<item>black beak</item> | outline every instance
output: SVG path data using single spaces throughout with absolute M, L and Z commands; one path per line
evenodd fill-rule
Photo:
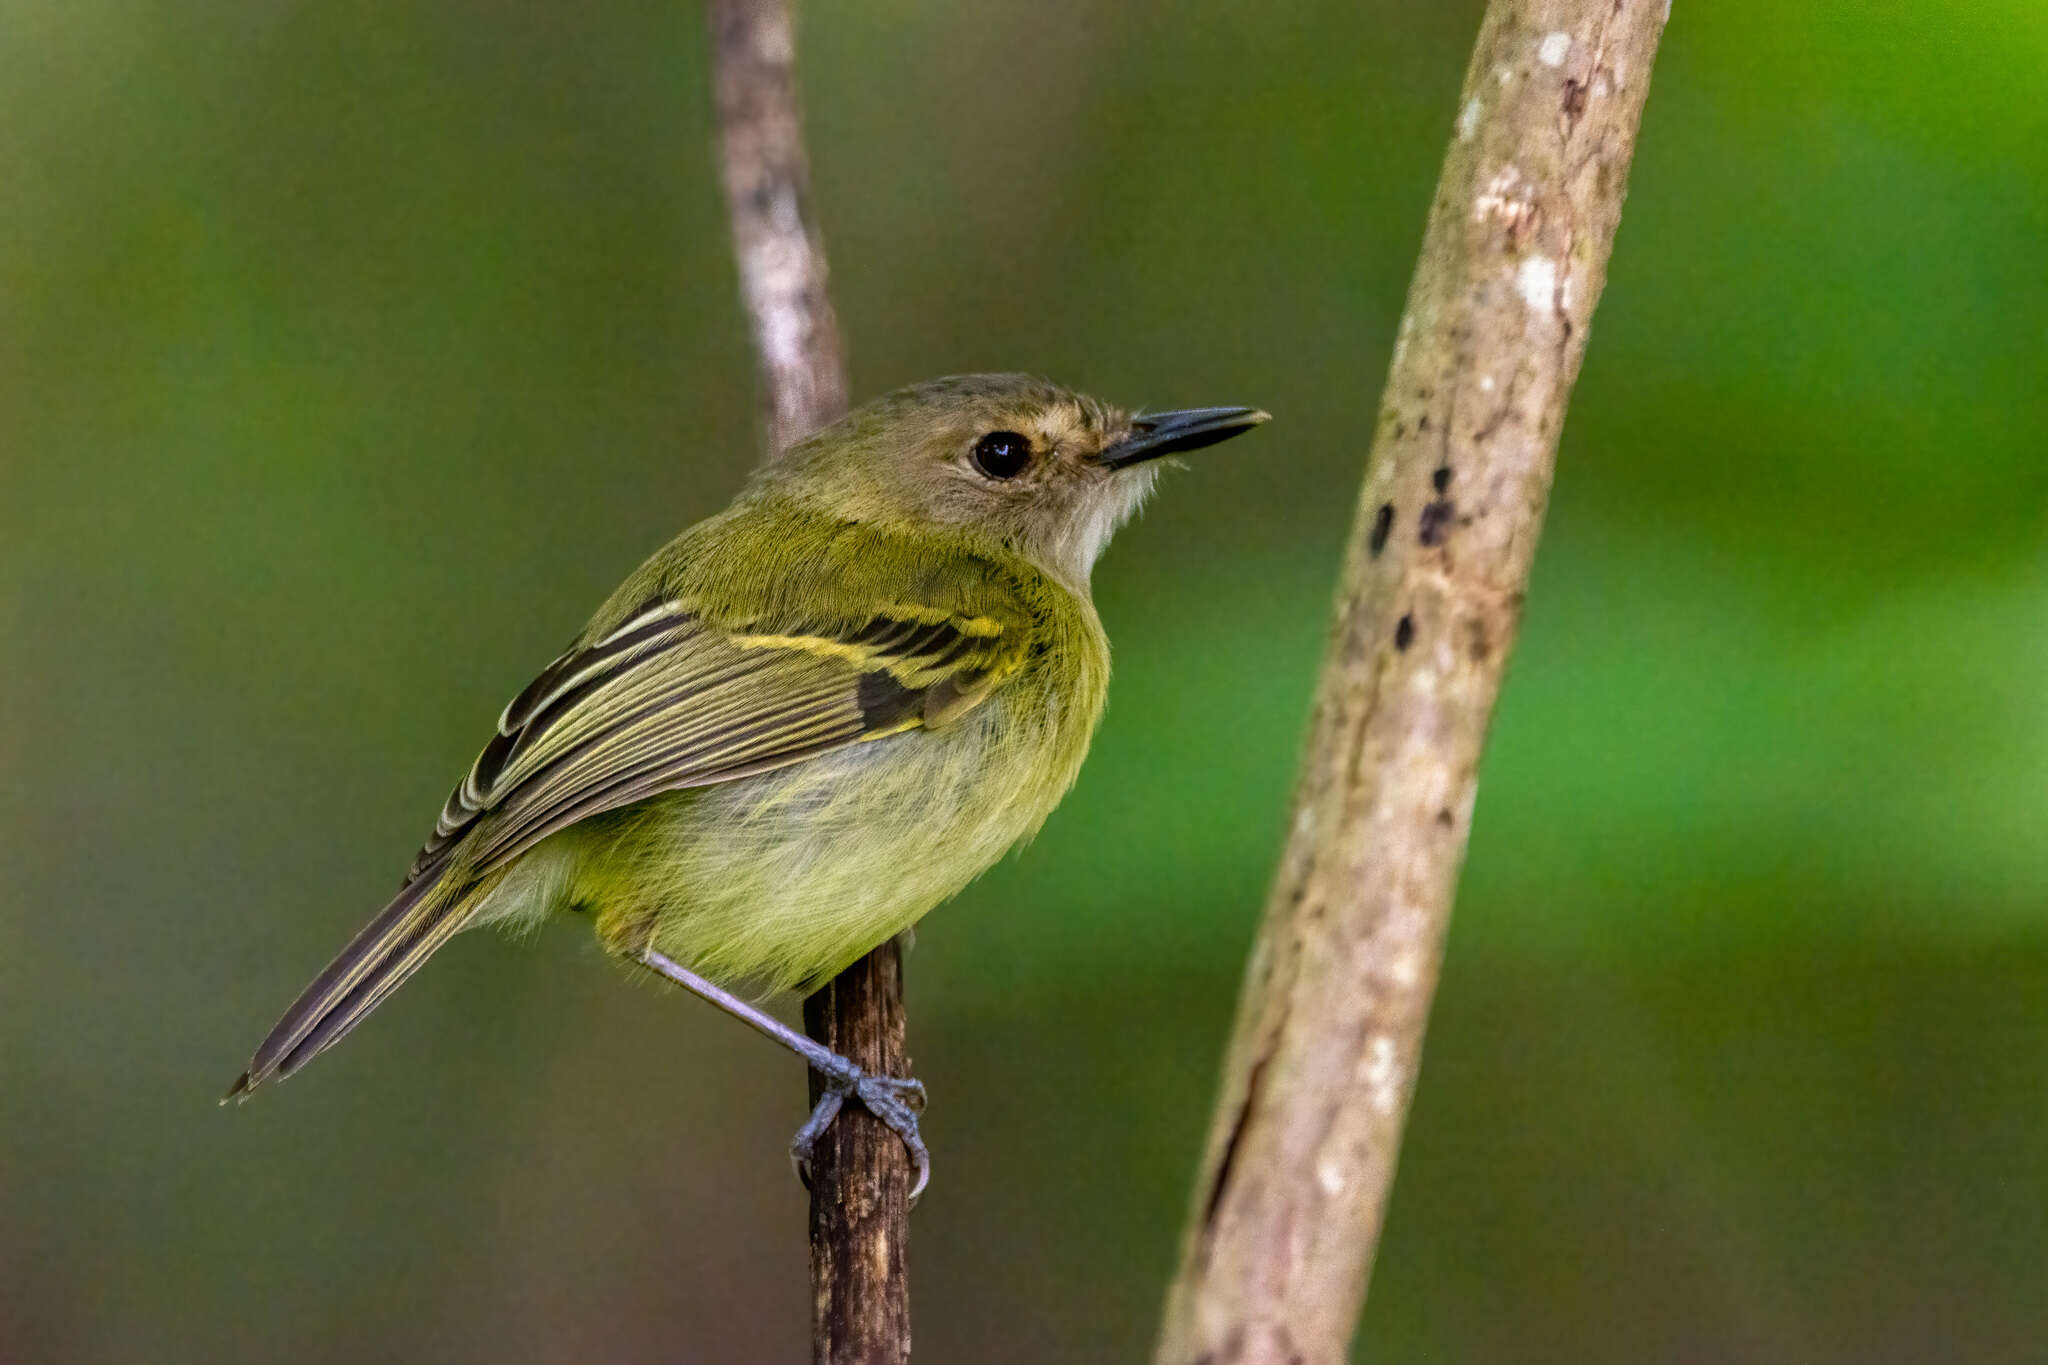
M 1127 437 L 1105 448 L 1098 457 L 1101 463 L 1114 470 L 1170 455 L 1187 452 L 1228 440 L 1270 419 L 1269 413 L 1249 407 L 1212 407 L 1143 415 L 1133 419 Z

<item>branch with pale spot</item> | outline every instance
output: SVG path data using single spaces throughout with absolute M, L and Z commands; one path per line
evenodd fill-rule
M 1177 1276 L 1168 1295 L 1158 1365 L 1336 1365 L 1345 1359 L 1383 1221 L 1474 804 L 1479 753 L 1521 613 L 1563 421 L 1605 275 L 1667 0 L 1493 0 L 1482 22 L 1381 403 L 1288 839 L 1250 961 Z
M 706 0 L 706 14 L 711 37 L 719 158 L 743 294 L 759 360 L 767 458 L 845 413 L 848 392 L 841 339 L 828 293 L 825 254 L 809 205 L 810 187 L 795 69 L 794 18 L 787 0 Z

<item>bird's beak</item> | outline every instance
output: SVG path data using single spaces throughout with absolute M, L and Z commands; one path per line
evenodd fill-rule
M 1225 441 L 1271 419 L 1269 413 L 1249 407 L 1211 407 L 1144 415 L 1131 419 L 1129 435 L 1102 450 L 1098 458 L 1108 468 L 1119 469 L 1172 454 L 1183 453 Z

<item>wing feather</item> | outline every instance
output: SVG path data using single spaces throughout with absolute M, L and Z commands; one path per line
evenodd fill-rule
M 668 791 L 731 780 L 914 727 L 948 722 L 986 697 L 1026 657 L 1027 631 L 983 615 L 961 616 L 914 605 L 833 626 L 756 620 L 720 625 L 678 600 L 653 600 L 590 643 L 558 657 L 501 713 L 498 732 L 448 800 L 410 876 L 452 855 L 470 878 L 489 873 L 550 835 L 581 820 Z

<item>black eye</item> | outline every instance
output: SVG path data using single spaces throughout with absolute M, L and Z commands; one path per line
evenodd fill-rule
M 978 470 L 992 479 L 1009 479 L 1021 472 L 1031 460 L 1032 452 L 1030 440 L 1022 434 L 1012 431 L 995 431 L 982 436 L 973 448 L 973 461 Z

